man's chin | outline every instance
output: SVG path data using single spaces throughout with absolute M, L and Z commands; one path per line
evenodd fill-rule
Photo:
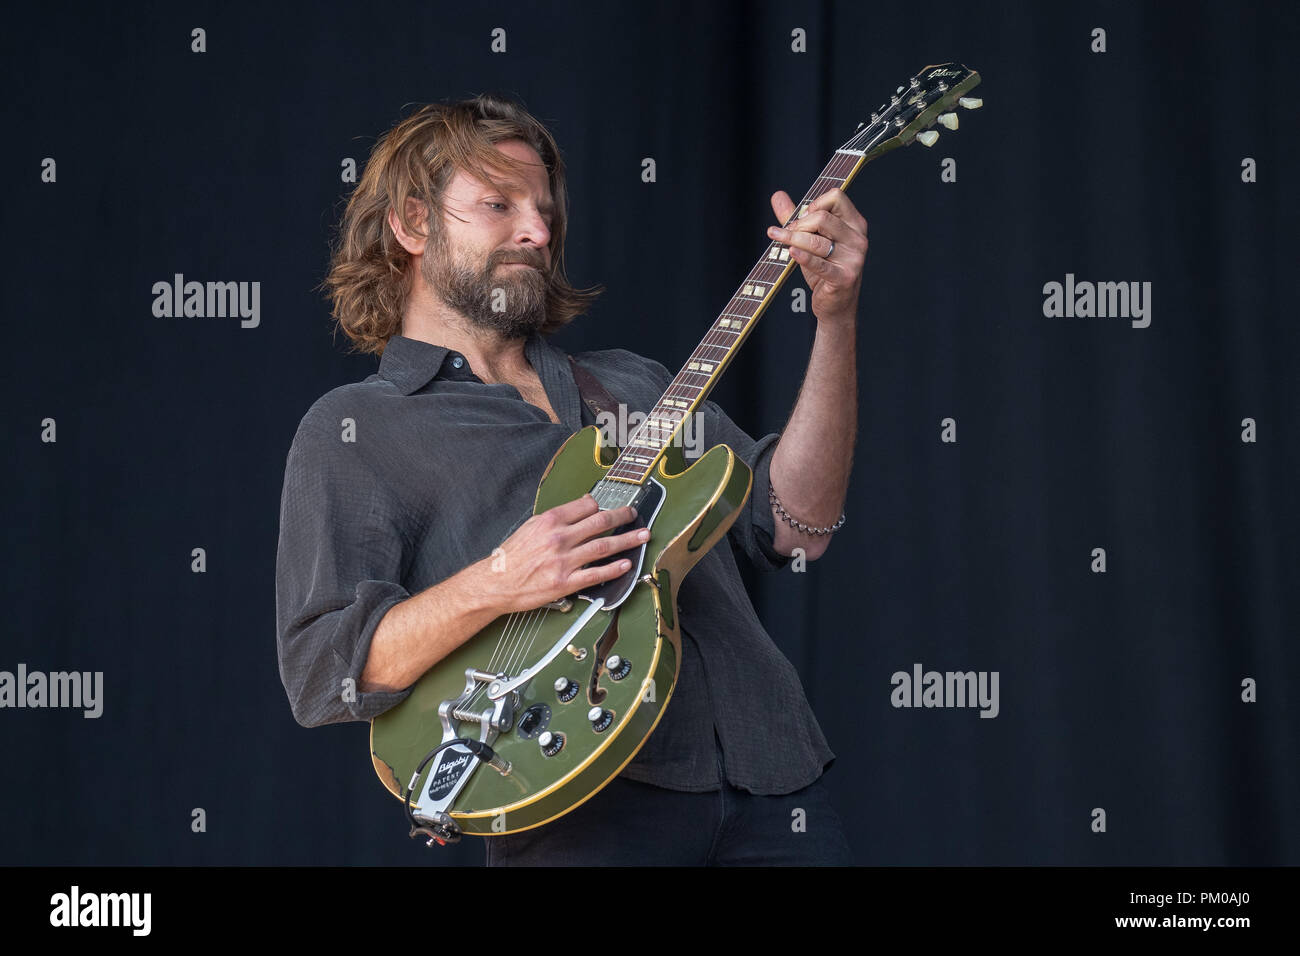
M 508 339 L 519 339 L 526 338 L 540 330 L 545 323 L 545 315 L 509 316 L 499 313 L 494 313 L 486 316 L 470 316 L 475 324 L 484 329 L 492 331 Z

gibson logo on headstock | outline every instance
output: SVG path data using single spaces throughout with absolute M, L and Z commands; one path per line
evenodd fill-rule
M 961 70 L 954 70 L 936 69 L 926 76 L 927 79 L 941 76 L 955 76 L 960 75 Z

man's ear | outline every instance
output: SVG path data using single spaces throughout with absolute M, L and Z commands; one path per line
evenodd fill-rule
M 395 209 L 390 206 L 388 213 L 388 222 L 399 244 L 411 255 L 422 255 L 428 242 L 427 236 L 410 233 L 402 224 Z M 423 202 L 409 196 L 406 200 L 407 219 L 417 228 L 423 228 L 425 218 L 427 214 L 427 208 Z

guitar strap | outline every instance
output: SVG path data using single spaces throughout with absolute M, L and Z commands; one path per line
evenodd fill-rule
M 583 401 L 592 412 L 594 418 L 598 418 L 603 411 L 617 418 L 617 403 L 596 377 L 576 362 L 572 355 L 568 355 L 574 378 Z
M 594 419 L 598 419 L 601 412 L 608 412 L 617 420 L 617 402 L 594 375 L 578 364 L 572 355 L 567 355 L 581 399 L 591 411 Z M 501 540 L 503 542 L 519 528 L 533 513 L 531 504 Z

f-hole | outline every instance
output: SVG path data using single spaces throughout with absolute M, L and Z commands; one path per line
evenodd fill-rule
M 594 656 L 591 679 L 588 683 L 588 699 L 591 704 L 602 704 L 608 691 L 598 685 L 604 669 L 604 664 L 612 648 L 618 639 L 618 625 L 619 615 L 617 611 L 612 617 L 611 623 L 594 645 Z

